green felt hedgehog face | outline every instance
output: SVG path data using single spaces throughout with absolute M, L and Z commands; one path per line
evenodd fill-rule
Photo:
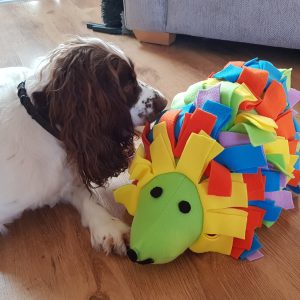
M 197 189 L 193 183 L 184 174 L 174 172 L 159 175 L 154 178 L 141 189 L 140 194 L 139 207 L 133 222 L 131 236 L 131 248 L 136 250 L 131 251 L 132 255 L 137 255 L 136 259 L 141 263 L 150 262 L 161 263 L 176 258 L 181 253 L 185 251 L 189 245 L 193 244 L 198 237 L 202 229 L 203 212 Z M 153 243 L 158 246 L 153 248 Z M 170 237 L 169 240 L 166 236 Z
M 287 182 L 295 191 L 299 191 L 300 163 L 295 171 L 298 158 L 298 142 L 295 137 L 297 124 L 293 118 L 290 106 L 295 105 L 299 92 L 290 88 L 290 70 L 279 70 L 269 63 L 264 61 L 252 60 L 246 63 L 240 62 L 229 63 L 225 68 L 208 79 L 193 85 L 187 91 L 176 96 L 172 105 L 173 109 L 165 112 L 151 130 L 149 123 L 145 128 L 143 135 L 143 143 L 139 147 L 129 170 L 130 178 L 134 183 L 118 188 L 114 193 L 115 199 L 126 206 L 128 212 L 134 216 L 128 253 L 130 259 L 141 264 L 153 263 L 158 264 L 172 261 L 187 249 L 197 253 L 213 251 L 243 259 L 259 256 L 260 245 L 255 230 L 264 224 L 269 227 L 278 219 L 282 208 L 293 208 L 291 193 L 284 190 Z

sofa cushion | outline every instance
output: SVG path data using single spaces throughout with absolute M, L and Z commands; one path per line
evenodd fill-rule
M 287 47 L 300 49 L 300 0 L 285 1 L 279 0 L 253 0 L 249 1 L 239 0 L 196 0 L 174 1 L 168 1 L 167 18 L 167 24 L 166 31 L 174 33 L 179 33 L 210 38 L 275 46 Z

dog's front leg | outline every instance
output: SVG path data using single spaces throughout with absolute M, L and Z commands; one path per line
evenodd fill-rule
M 69 199 L 73 206 L 75 206 L 81 215 L 82 222 L 83 226 L 88 227 L 90 231 L 92 246 L 97 249 L 102 248 L 106 254 L 113 252 L 122 255 L 126 254 L 126 242 L 128 241 L 129 231 L 129 226 L 118 219 L 111 216 L 98 202 L 98 198 L 95 193 L 91 194 L 82 184 L 81 186 L 77 186 L 72 189 L 71 197 Z

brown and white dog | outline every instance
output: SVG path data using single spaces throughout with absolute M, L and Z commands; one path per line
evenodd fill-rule
M 0 69 L 0 231 L 6 232 L 5 225 L 20 216 L 24 210 L 55 204 L 61 200 L 68 201 L 77 208 L 81 215 L 83 225 L 89 227 L 92 245 L 97 248 L 102 247 L 105 252 L 114 251 L 121 254 L 126 252 L 124 237 L 128 232 L 128 226 L 112 216 L 97 203 L 97 197 L 93 190 L 94 186 L 104 186 L 108 179 L 119 174 L 127 168 L 129 159 L 133 153 L 134 127 L 153 120 L 166 105 L 167 101 L 158 91 L 138 80 L 131 60 L 120 50 L 114 46 L 95 38 L 78 38 L 60 45 L 52 51 L 36 71 L 25 68 L 10 68 Z M 59 139 L 52 135 L 34 120 L 21 103 L 17 93 L 17 85 L 23 81 L 35 113 L 59 133 Z

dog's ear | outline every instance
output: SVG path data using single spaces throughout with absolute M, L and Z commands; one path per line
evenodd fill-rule
M 118 68 L 121 63 L 121 58 L 107 59 L 107 54 L 103 49 L 92 47 L 78 47 L 58 56 L 52 63 L 51 77 L 43 91 L 49 108 L 49 115 L 52 123 L 60 128 L 62 140 L 66 150 L 69 162 L 76 167 L 84 183 L 88 188 L 92 188 L 92 183 L 101 186 L 105 184 L 108 178 L 115 176 L 128 167 L 128 159 L 133 153 L 133 125 L 128 107 L 119 83 Z M 42 94 L 36 94 L 37 100 Z

